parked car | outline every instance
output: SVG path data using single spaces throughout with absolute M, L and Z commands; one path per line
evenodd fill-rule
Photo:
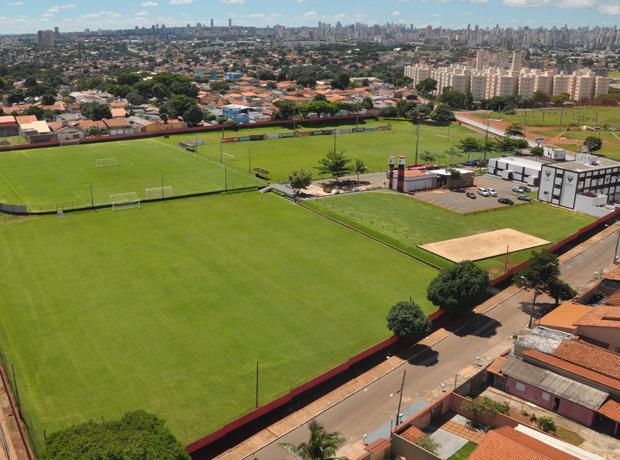
M 526 201 L 529 202 L 533 200 L 528 196 L 524 194 L 519 194 L 517 197 L 518 200 L 522 201 Z
M 523 187 L 521 186 L 513 186 L 512 189 L 513 192 L 518 193 L 525 193 L 525 191 Z
M 511 199 L 507 198 L 499 198 L 498 201 L 499 203 L 509 205 L 514 205 L 514 203 Z
M 466 195 L 468 198 L 473 199 L 477 199 L 476 195 L 472 192 L 467 192 Z
M 477 190 L 478 194 L 485 197 L 489 197 L 490 196 L 489 191 L 485 188 L 482 187 Z
M 531 190 L 529 187 L 525 186 L 521 186 L 522 189 L 524 193 L 528 193 L 532 191 Z
M 491 197 L 497 197 L 497 193 L 495 189 L 491 188 L 490 189 L 489 187 L 488 192 Z

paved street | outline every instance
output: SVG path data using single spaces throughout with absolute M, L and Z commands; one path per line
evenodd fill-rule
M 499 295 L 504 300 L 497 304 L 486 302 L 492 308 L 484 314 L 479 314 L 470 321 L 459 328 L 443 335 L 435 345 L 425 348 L 414 356 L 396 366 L 394 370 L 320 414 L 317 418 L 331 430 L 340 431 L 347 439 L 346 453 L 356 452 L 361 448 L 363 436 L 370 433 L 396 417 L 398 394 L 404 369 L 407 371 L 404 389 L 402 410 L 417 401 L 424 399 L 430 392 L 440 389 L 441 382 L 452 382 L 460 369 L 475 363 L 479 356 L 483 365 L 510 346 L 513 334 L 528 324 L 528 310 L 531 293 L 510 288 Z M 579 291 L 591 285 L 602 269 L 611 269 L 618 225 L 593 238 L 582 247 L 578 247 L 561 257 L 563 273 L 563 278 Z M 256 458 L 283 459 L 289 458 L 278 446 L 279 442 L 298 443 L 307 439 L 307 428 L 303 425 L 276 439 L 270 439 L 271 443 L 256 452 Z M 230 451 L 222 457 L 230 457 L 234 453 Z

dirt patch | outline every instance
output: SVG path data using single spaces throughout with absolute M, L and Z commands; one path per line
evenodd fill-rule
M 550 243 L 540 238 L 512 229 L 504 229 L 500 230 L 464 237 L 427 244 L 419 247 L 456 263 L 466 260 L 474 261 L 531 248 L 543 245 Z

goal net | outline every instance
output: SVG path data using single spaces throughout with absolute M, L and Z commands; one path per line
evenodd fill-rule
M 139 208 L 141 205 L 141 203 L 136 192 L 128 192 L 130 193 L 114 194 L 110 195 L 110 201 L 112 204 L 112 209 L 115 211 L 123 209 Z
M 118 162 L 117 158 L 104 158 L 102 159 L 96 159 L 96 161 L 95 166 L 99 168 L 100 167 L 118 166 Z
M 173 196 L 173 186 L 166 186 L 162 187 L 146 188 L 145 191 L 145 196 L 144 194 L 145 199 L 158 199 L 169 198 Z
M 59 140 L 59 144 L 60 146 L 79 145 L 80 143 L 80 139 L 78 138 L 74 138 L 76 139 L 61 139 Z

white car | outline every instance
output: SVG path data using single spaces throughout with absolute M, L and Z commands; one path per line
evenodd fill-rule
M 488 197 L 490 196 L 489 191 L 485 188 L 479 188 L 477 191 L 479 195 L 483 196 L 484 197 Z
M 497 193 L 495 189 L 491 188 L 490 188 L 487 190 L 490 196 L 493 197 L 497 197 Z

